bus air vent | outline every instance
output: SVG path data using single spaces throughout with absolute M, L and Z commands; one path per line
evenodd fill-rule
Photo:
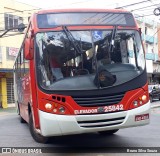
M 74 97 L 72 95 L 72 97 L 77 104 L 83 107 L 92 107 L 105 106 L 110 105 L 117 104 L 121 101 L 124 96 L 125 92 L 120 92 L 122 93 L 110 94 L 101 95 L 95 96 L 97 95 L 93 96 L 82 96 L 84 97 L 80 96 Z
M 116 118 L 108 119 L 95 120 L 91 120 L 87 121 L 89 120 L 85 121 L 77 121 L 80 127 L 87 128 L 92 128 L 105 127 L 117 125 L 122 124 L 125 118 L 126 117 L 120 117 Z

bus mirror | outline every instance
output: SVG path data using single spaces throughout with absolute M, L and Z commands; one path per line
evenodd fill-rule
M 23 32 L 26 27 L 26 26 L 22 23 L 18 25 L 18 30 L 19 32 Z
M 25 41 L 24 50 L 24 56 L 26 60 L 32 60 L 33 58 L 33 40 L 29 38 L 28 37 Z

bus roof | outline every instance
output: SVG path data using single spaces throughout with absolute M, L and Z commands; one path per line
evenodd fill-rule
M 76 8 L 78 9 L 63 9 L 45 10 L 41 10 L 37 12 L 37 13 L 33 15 L 36 19 L 35 23 L 37 23 L 37 27 L 40 29 L 58 27 L 56 26 L 61 26 L 65 25 L 69 26 L 77 25 L 75 26 L 82 25 L 108 25 L 112 26 L 116 25 L 123 26 L 130 26 L 134 27 L 136 26 L 134 18 L 132 14 L 128 11 L 121 9 L 82 9 Z
M 87 8 L 89 9 L 85 8 L 73 8 L 75 9 L 72 8 L 70 9 L 59 9 L 45 10 L 41 10 L 36 13 L 38 14 L 53 13 L 53 12 L 57 13 L 62 12 L 114 12 L 117 13 L 115 12 L 120 13 L 118 12 L 125 13 L 129 13 L 129 11 L 122 9 L 95 9 Z

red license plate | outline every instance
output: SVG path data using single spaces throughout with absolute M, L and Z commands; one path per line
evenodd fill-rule
M 149 119 L 149 114 L 144 114 L 140 115 L 136 115 L 135 117 L 135 121 L 138 121 L 145 120 Z

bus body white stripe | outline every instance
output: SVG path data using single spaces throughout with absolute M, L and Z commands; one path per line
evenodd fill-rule
M 135 121 L 135 116 L 138 115 L 146 114 L 150 114 L 150 102 L 148 102 L 148 103 L 142 106 L 128 111 L 116 113 L 112 113 L 96 115 L 58 115 L 47 113 L 44 112 L 39 110 L 41 132 L 43 136 L 56 136 L 73 134 L 86 133 L 101 131 L 117 129 L 125 128 L 129 127 L 140 126 L 148 124 L 150 120 L 148 119 L 139 121 Z M 102 127 L 89 127 L 85 128 L 78 124 L 78 121 L 89 121 L 109 119 L 116 118 L 120 117 L 121 119 L 122 115 L 126 117 L 125 118 L 121 124 L 114 125 Z

